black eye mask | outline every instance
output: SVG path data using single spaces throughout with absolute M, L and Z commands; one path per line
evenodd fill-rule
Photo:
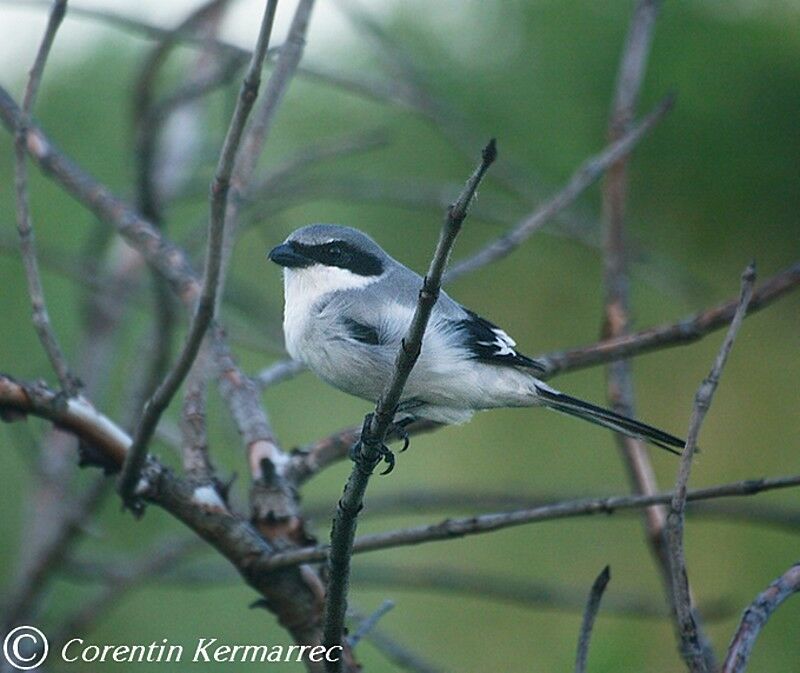
M 344 241 L 337 240 L 325 244 L 311 245 L 304 244 L 293 241 L 288 244 L 295 253 L 322 265 L 347 269 L 358 275 L 365 276 L 377 276 L 383 273 L 383 263 L 379 257 L 359 249 Z

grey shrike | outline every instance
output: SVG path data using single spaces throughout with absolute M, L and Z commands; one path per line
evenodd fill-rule
M 301 361 L 326 382 L 343 391 L 373 402 L 378 399 L 391 375 L 400 344 L 409 327 L 423 278 L 390 256 L 368 236 L 353 228 L 317 223 L 298 229 L 269 253 L 269 259 L 283 267 L 285 299 L 284 330 L 286 347 L 291 357 Z M 535 377 L 543 371 L 542 364 L 515 351 L 515 341 L 495 325 L 457 303 L 442 291 L 431 315 L 418 361 L 409 376 L 395 420 L 400 428 L 418 418 L 449 424 L 466 422 L 476 410 L 503 407 L 544 406 L 646 441 L 672 452 L 684 447 L 684 441 L 663 431 L 559 392 Z

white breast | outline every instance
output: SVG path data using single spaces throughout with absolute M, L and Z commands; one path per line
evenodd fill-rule
M 317 315 L 320 301 L 324 296 L 332 292 L 363 287 L 378 280 L 378 276 L 361 276 L 345 269 L 320 265 L 316 265 L 307 268 L 299 269 L 284 268 L 284 290 L 285 300 L 283 325 L 286 349 L 292 358 L 308 364 L 308 358 L 305 352 L 311 345 L 306 344 L 306 336 L 310 327 Z

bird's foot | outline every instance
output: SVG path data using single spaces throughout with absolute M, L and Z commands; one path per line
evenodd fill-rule
M 364 446 L 361 438 L 368 434 L 372 420 L 373 414 L 368 414 L 364 420 L 360 437 L 349 449 L 349 457 L 364 473 L 371 474 L 379 462 L 384 462 L 388 465 L 381 475 L 389 474 L 394 469 L 396 462 L 394 453 L 382 442 L 370 455 L 365 455 Z M 408 449 L 409 438 L 403 424 L 393 424 L 390 427 L 389 431 L 404 440 L 404 445 L 401 451 Z

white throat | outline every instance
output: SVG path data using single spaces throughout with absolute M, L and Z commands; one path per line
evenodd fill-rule
M 322 297 L 333 292 L 361 288 L 376 282 L 381 276 L 363 276 L 346 269 L 317 264 L 306 268 L 284 268 L 284 294 L 285 298 L 284 315 L 284 331 L 286 350 L 292 358 L 303 361 L 301 344 L 309 319 L 313 317 L 316 305 Z

